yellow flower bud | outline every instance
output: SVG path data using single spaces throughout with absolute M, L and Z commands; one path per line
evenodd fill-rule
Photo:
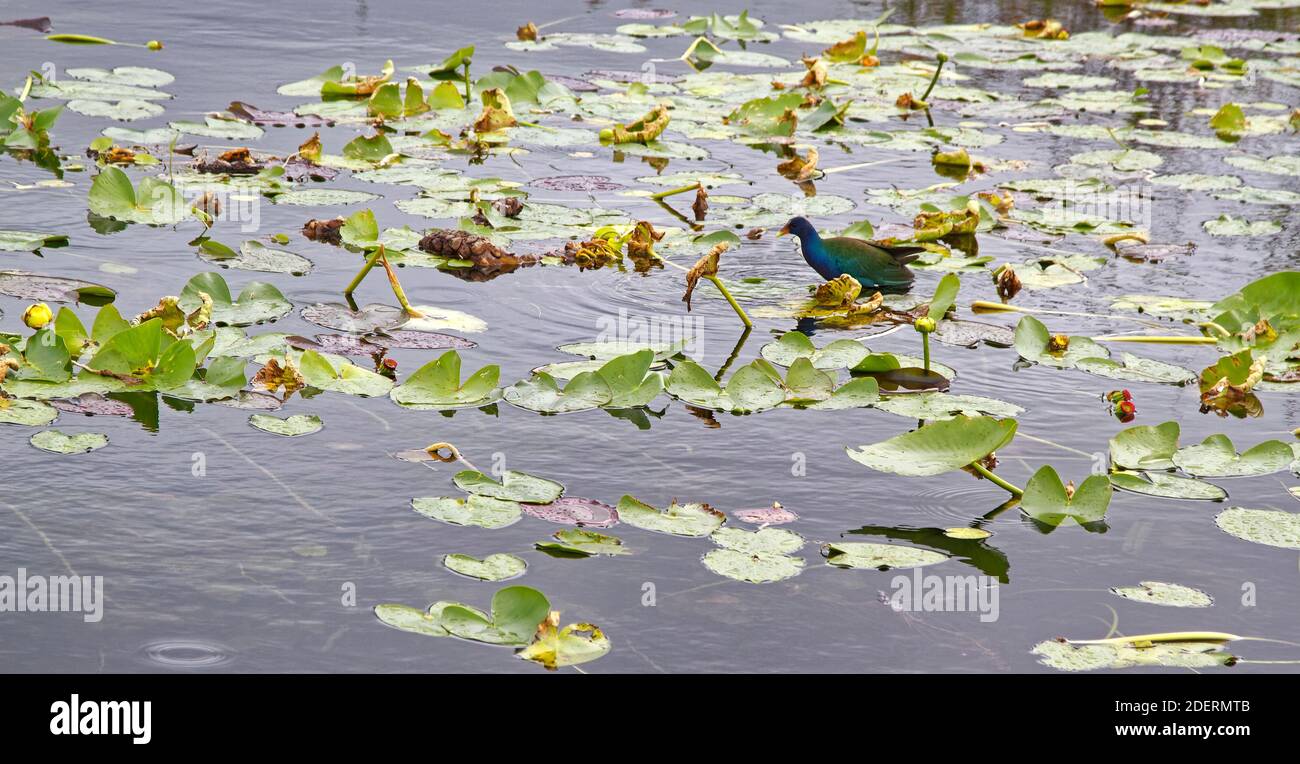
M 23 316 L 23 321 L 26 326 L 33 329 L 41 329 L 50 323 L 53 319 L 53 313 L 47 304 L 43 303 L 37 303 L 28 307 Z
M 150 50 L 155 51 L 161 50 L 164 44 L 157 40 L 151 40 L 146 43 L 146 47 Z
M 936 328 L 936 321 L 928 316 L 917 318 L 914 323 L 914 328 L 919 332 L 927 334 L 933 332 Z

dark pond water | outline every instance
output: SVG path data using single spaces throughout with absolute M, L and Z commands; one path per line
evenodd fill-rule
M 541 671 L 502 649 L 386 629 L 370 611 L 375 603 L 455 600 L 485 607 L 497 585 L 462 578 L 440 565 L 443 554 L 513 552 L 529 562 L 522 583 L 542 589 L 566 619 L 597 622 L 614 641 L 611 654 L 582 668 L 590 672 L 1046 672 L 1029 650 L 1044 638 L 1104 636 L 1116 610 L 1121 633 L 1209 630 L 1293 640 L 1300 638 L 1300 575 L 1296 553 L 1233 539 L 1212 522 L 1222 505 L 1115 494 L 1103 533 L 1068 525 L 1045 535 L 1012 509 L 980 524 L 992 533 L 982 552 L 985 571 L 1004 575 L 996 621 L 967 612 L 896 612 L 880 600 L 896 573 L 830 568 L 814 542 L 885 539 L 887 532 L 972 525 L 1005 501 L 1003 491 L 962 473 L 913 479 L 872 471 L 845 457 L 844 449 L 904 433 L 917 423 L 872 408 L 832 412 L 781 410 L 705 421 L 663 395 L 644 428 L 599 410 L 545 417 L 501 403 L 494 411 L 412 412 L 385 400 L 327 394 L 290 402 L 280 413 L 318 413 L 324 432 L 288 441 L 248 427 L 248 412 L 221 406 L 159 404 L 155 427 L 125 418 L 61 415 L 57 428 L 106 433 L 112 445 L 89 454 L 58 458 L 27 445 L 31 428 L 0 425 L 0 573 L 103 575 L 107 600 L 102 622 L 87 625 L 75 614 L 0 614 L 0 668 L 9 671 Z M 58 67 L 153 66 L 175 74 L 164 116 L 127 125 L 153 127 L 243 102 L 287 110 L 308 99 L 276 95 L 276 87 L 348 60 L 367 73 L 392 57 L 400 68 L 438 60 L 460 45 L 477 44 L 476 73 L 508 64 L 574 78 L 594 69 L 638 70 L 653 57 L 660 74 L 689 74 L 677 58 L 689 38 L 643 41 L 649 52 L 628 54 L 573 47 L 529 54 L 502 47 L 528 19 L 549 31 L 612 33 L 620 3 L 490 3 L 9 3 L 5 17 L 51 16 L 57 31 L 166 42 L 166 49 L 58 46 L 27 30 L 0 26 L 0 79 L 10 88 L 47 61 Z M 440 524 L 410 510 L 411 497 L 451 495 L 451 467 L 400 462 L 389 454 L 449 440 L 480 468 L 499 463 L 563 482 L 569 494 L 616 502 L 624 493 L 661 506 L 675 497 L 731 510 L 780 502 L 801 516 L 790 528 L 809 539 L 801 576 L 757 586 L 718 577 L 699 562 L 712 543 L 615 527 L 635 554 L 619 558 L 555 559 L 531 547 L 561 527 L 531 518 L 497 531 Z M 594 338 L 611 319 L 681 320 L 681 273 L 543 267 L 473 284 L 430 269 L 402 269 L 403 284 L 414 302 L 466 311 L 488 322 L 465 366 L 499 363 L 505 385 L 562 356 L 556 345 Z M 1143 264 L 1112 257 L 1082 285 L 1022 292 L 1020 306 L 1105 313 L 1113 296 L 1138 292 L 1215 300 L 1260 275 L 1300 264 L 1295 208 L 1214 200 L 1208 193 L 1161 187 L 1152 208 L 1153 241 L 1198 243 L 1194 254 Z M 87 172 L 66 174 L 72 188 L 15 189 L 52 176 L 7 157 L 0 162 L 0 228 L 41 229 L 71 235 L 67 248 L 0 255 L 0 267 L 88 279 L 114 287 L 125 315 L 144 310 L 209 266 L 193 254 L 197 224 L 97 234 L 86 222 Z M 954 392 L 1011 400 L 1024 407 L 1019 431 L 1066 448 L 1022 437 L 1000 453 L 1000 473 L 1019 485 L 1045 463 L 1080 481 L 1120 426 L 1098 398 L 1119 383 L 1071 370 L 1015 368 L 1015 350 L 939 345 L 935 359 L 959 370 Z M 927 151 L 852 150 L 822 144 L 822 167 L 892 160 L 826 177 L 816 191 L 852 199 L 856 210 L 815 222 L 829 230 L 862 219 L 906 224 L 911 217 L 868 203 L 866 190 L 937 184 Z M 1186 444 L 1223 431 L 1239 445 L 1289 436 L 1300 419 L 1295 396 L 1263 394 L 1264 415 L 1244 420 L 1199 414 L 1196 388 L 1132 383 L 1142 425 L 1178 419 Z M 334 299 L 359 265 L 355 255 L 299 237 L 304 220 L 358 210 L 267 205 L 256 236 L 288 232 L 291 249 L 316 263 L 307 277 L 225 270 L 233 287 L 262 278 L 278 285 L 297 307 Z M 816 280 L 790 241 L 768 235 L 725 256 L 722 276 L 768 279 L 747 303 L 758 324 L 740 350 L 736 368 L 796 321 L 769 317 L 782 295 Z M 1135 29 L 1107 21 L 1087 3 L 910 3 L 895 3 L 891 24 L 1010 23 L 1052 15 L 1073 31 Z M 1297 88 L 1259 78 L 1247 92 L 1153 83 L 1148 114 L 1057 119 L 1120 125 L 1158 116 L 1170 129 L 1206 134 L 1204 113 L 1227 100 L 1297 105 Z M 491 158 L 471 172 L 517 180 L 589 172 L 632 187 L 655 168 L 593 144 Z M 1030 166 L 962 186 L 973 193 L 1008 177 L 1043 177 L 1075 153 L 1114 146 L 1010 128 L 981 119 L 1003 141 L 974 153 Z M 672 161 L 665 170 L 737 171 L 752 182 L 719 193 L 801 193 L 773 171 L 774 156 L 723 141 L 691 140 L 711 152 L 707 161 Z M 741 338 L 735 316 L 706 284 L 692 314 L 706 368 L 718 369 Z M 875 18 L 881 3 L 763 1 L 747 5 L 770 26 L 825 18 Z M 1295 189 L 1294 177 L 1241 173 L 1211 151 L 1143 146 L 1164 158 L 1161 173 L 1245 174 L 1252 186 Z M 1143 581 L 1176 581 L 1214 596 L 1209 609 L 1164 608 L 1119 599 L 1107 589 Z M 611 192 L 567 193 L 532 189 L 535 199 L 578 207 L 605 206 L 666 227 L 680 224 L 657 205 Z M 1221 481 L 1235 506 L 1295 510 L 1285 474 Z M 1185 19 L 1140 31 L 1173 36 L 1210 28 L 1291 29 L 1296 13 L 1266 11 L 1250 19 Z M 431 225 L 393 207 L 417 189 L 361 183 L 344 176 L 334 186 L 372 191 L 380 226 Z M 1283 223 L 1277 236 L 1210 238 L 1200 224 L 1225 212 Z M 105 120 L 64 113 L 55 141 L 75 155 L 106 125 Z M 1212 348 L 1134 345 L 1140 354 L 1199 370 L 1214 360 Z M 1080 336 L 1145 329 L 1133 322 L 1055 316 L 1048 325 Z M 1017 263 L 1045 253 L 1041 245 L 982 235 L 980 253 Z M 1014 93 L 1032 72 L 958 68 L 976 87 Z M 290 154 L 311 131 L 269 128 L 255 149 Z M 1295 153 L 1295 137 L 1284 134 L 1246 138 L 1252 155 Z M 872 349 L 919 354 L 918 337 L 908 329 L 869 341 Z M 965 275 L 961 301 L 996 298 L 987 271 Z M 784 39 L 754 48 L 793 60 L 825 46 Z M 0 296 L 0 330 L 18 332 L 25 301 Z M 1096 237 L 1070 236 L 1051 246 L 1068 252 L 1108 255 Z M 357 294 L 360 302 L 392 302 L 382 278 L 374 275 Z M 1105 74 L 1132 90 L 1129 72 L 1092 61 L 1076 73 Z M 405 374 L 434 357 L 430 350 L 393 352 Z M 1285 647 L 1260 645 L 1242 652 L 1253 659 L 1293 660 Z M 295 312 L 265 330 L 316 334 Z M 333 153 L 358 130 L 343 125 L 321 133 Z M 942 273 L 920 270 L 915 291 L 927 296 Z M 1240 665 L 1228 671 L 1292 670 L 1286 665 Z M 964 121 L 956 110 L 938 109 L 939 125 Z M 977 574 L 977 568 L 954 560 L 943 573 Z M 734 13 L 746 5 L 717 2 L 716 11 Z M 1016 314 L 983 319 L 1012 327 Z M 826 331 L 817 341 L 863 334 Z

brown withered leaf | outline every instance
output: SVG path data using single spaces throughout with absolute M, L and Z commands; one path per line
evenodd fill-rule
M 491 88 L 482 91 L 481 97 L 484 107 L 483 111 L 474 123 L 472 128 L 474 132 L 479 133 L 493 132 L 508 127 L 516 126 L 518 123 L 512 109 L 510 99 L 502 88 Z
M 686 288 L 682 299 L 687 305 L 688 313 L 691 309 L 691 297 L 700 279 L 716 277 L 718 271 L 721 254 L 729 248 L 728 244 L 724 242 L 714 246 L 709 253 L 701 257 L 686 274 Z
M 286 396 L 302 388 L 307 383 L 292 361 L 286 358 L 283 367 L 277 358 L 272 358 L 253 376 L 252 383 L 270 392 L 275 392 L 281 388 L 285 391 Z
M 341 236 L 340 229 L 345 221 L 343 217 L 327 220 L 311 219 L 302 227 L 302 233 L 305 238 L 323 243 L 337 245 L 341 244 Z
M 1015 297 L 1022 288 L 1021 282 L 1013 267 L 1009 264 L 1004 264 L 993 273 L 993 278 L 997 293 L 1004 302 L 1008 301 Z
M 640 143 L 645 144 L 657 139 L 670 122 L 670 115 L 667 105 L 662 103 L 656 105 L 652 110 L 635 122 L 624 125 L 616 125 L 610 129 L 611 140 L 615 143 Z
M 627 241 L 627 255 L 635 259 L 656 257 L 654 250 L 654 243 L 664 238 L 665 232 L 655 230 L 652 224 L 647 221 L 639 221 L 634 228 Z
M 778 164 L 777 169 L 781 175 L 797 183 L 801 183 L 811 180 L 816 176 L 819 157 L 819 150 L 815 147 L 809 147 L 806 157 L 800 157 L 797 153 L 786 161 Z
M 311 162 L 316 163 L 320 161 L 322 154 L 322 143 L 318 131 L 313 133 L 312 137 L 302 143 L 298 149 L 298 155 L 303 158 Z
M 108 164 L 123 164 L 125 165 L 134 164 L 135 160 L 135 153 L 131 150 L 116 145 L 98 154 L 98 159 Z
M 855 278 L 848 274 L 844 274 L 817 286 L 814 293 L 814 301 L 820 306 L 835 308 L 852 306 L 861 294 L 862 286 Z
M 1031 38 L 1064 40 L 1069 38 L 1069 33 L 1060 22 L 1052 19 L 1042 19 L 1040 20 L 1030 20 L 1016 26 L 1022 29 L 1024 36 Z
M 692 210 L 694 214 L 696 221 L 703 221 L 709 208 L 708 201 L 708 195 L 701 183 L 697 188 L 696 196 L 692 205 Z
M 800 60 L 805 66 L 807 71 L 799 86 L 815 89 L 820 89 L 825 86 L 828 74 L 827 65 L 816 57 L 805 57 Z

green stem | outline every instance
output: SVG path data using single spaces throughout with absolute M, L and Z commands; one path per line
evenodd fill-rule
M 747 329 L 752 328 L 753 324 L 742 308 L 733 297 L 722 282 L 717 276 L 706 276 L 717 288 L 725 298 L 741 320 L 744 325 Z
M 650 198 L 654 200 L 661 200 L 668 197 L 697 190 L 702 186 L 698 182 L 696 183 L 652 194 Z
M 929 332 L 922 332 L 923 344 L 923 351 L 924 371 L 929 376 L 931 367 L 930 356 Z
M 937 66 L 929 85 L 920 100 L 925 103 L 930 95 L 938 80 L 944 64 L 949 58 L 944 54 L 940 53 L 937 58 Z
M 465 89 L 465 99 L 467 106 L 471 101 L 471 91 L 470 70 L 470 66 L 468 62 L 463 62 L 463 77 Z
M 382 254 L 382 249 L 377 249 L 370 254 L 362 268 L 344 290 L 344 296 L 351 296 L 359 286 L 362 281 L 369 272 L 375 265 Z
M 996 475 L 996 474 L 977 462 L 973 462 L 969 466 L 986 479 L 1017 497 L 1021 497 L 1024 493 L 1023 489 L 1019 488 Z
M 425 315 L 410 305 L 397 277 L 386 256 L 384 245 L 381 244 L 378 249 L 380 256 L 380 260 L 386 273 L 395 296 L 400 305 L 408 316 L 414 318 L 419 318 Z
M 1114 335 L 1108 336 L 1104 335 L 1092 338 L 1097 341 L 1110 342 L 1124 342 L 1166 344 L 1216 344 L 1218 340 L 1211 337 L 1179 335 L 1168 336 L 1156 335 Z

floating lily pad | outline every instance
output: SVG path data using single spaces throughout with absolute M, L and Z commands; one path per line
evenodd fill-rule
M 85 116 L 112 119 L 120 121 L 132 121 L 160 116 L 164 111 L 163 107 L 151 101 L 136 99 L 125 99 L 114 102 L 99 100 L 74 99 L 67 103 L 67 109 Z
M 452 571 L 468 577 L 486 581 L 500 581 L 522 576 L 528 566 L 522 558 L 512 554 L 496 553 L 480 559 L 464 554 L 448 554 L 443 557 L 443 565 Z
M 101 305 L 113 301 L 117 293 L 108 287 L 76 279 L 48 276 L 16 270 L 2 270 L 0 274 L 0 294 L 36 301 L 71 302 L 86 302 L 93 305 Z
M 282 273 L 298 276 L 305 275 L 311 271 L 313 266 L 312 262 L 306 258 L 290 252 L 269 247 L 255 240 L 244 241 L 237 253 L 232 250 L 222 250 L 201 249 L 200 256 L 205 260 L 222 267 L 261 272 Z
M 522 514 L 519 503 L 475 495 L 466 498 L 444 497 L 420 497 L 412 500 L 412 506 L 418 513 L 453 525 L 476 526 L 492 529 L 508 526 L 519 520 Z
M 853 368 L 871 352 L 861 343 L 853 340 L 836 340 L 821 348 L 817 348 L 807 336 L 797 330 L 783 334 L 776 342 L 765 344 L 760 351 L 763 358 L 777 365 L 789 367 L 799 358 L 808 358 L 816 369 L 826 370 Z
M 445 607 L 455 603 L 440 602 L 432 604 L 427 611 L 396 603 L 382 603 L 373 608 L 377 618 L 388 626 L 404 631 L 427 636 L 446 637 L 451 635 L 439 620 L 441 612 Z
M 779 525 L 795 521 L 799 518 L 796 513 L 783 507 L 775 502 L 771 507 L 735 510 L 731 513 L 733 517 L 745 522 L 763 525 Z
M 323 390 L 365 397 L 374 397 L 388 395 L 393 387 L 393 382 L 387 377 L 356 365 L 344 358 L 337 356 L 321 354 L 311 350 L 305 350 L 299 355 L 296 364 L 307 384 Z
M 11 424 L 41 427 L 53 423 L 58 417 L 58 410 L 51 406 L 41 402 L 18 399 L 6 399 L 0 398 L 0 424 Z
M 1283 227 L 1275 221 L 1267 220 L 1251 221 L 1241 217 L 1224 214 L 1213 220 L 1206 221 L 1203 225 L 1204 229 L 1213 236 L 1223 237 L 1236 236 L 1245 236 L 1250 237 L 1267 236 L 1279 233 Z
M 1109 506 L 1112 490 L 1110 481 L 1103 475 L 1090 475 L 1071 495 L 1053 467 L 1045 465 L 1034 474 L 1026 485 L 1020 503 L 1021 509 L 1030 517 L 1047 526 L 1056 527 L 1067 519 L 1073 519 L 1082 526 L 1102 521 Z
M 802 548 L 805 542 L 803 537 L 794 532 L 778 528 L 761 528 L 755 531 L 749 531 L 739 528 L 722 527 L 714 531 L 710 536 L 711 540 L 723 548 L 745 553 L 759 553 L 790 554 Z
M 1167 498 L 1198 500 L 1221 501 L 1227 498 L 1228 493 L 1218 486 L 1198 479 L 1166 474 L 1161 472 L 1140 473 L 1126 472 L 1116 472 L 1109 476 L 1112 485 L 1121 489 L 1146 495 Z
M 1106 358 L 1081 358 L 1075 364 L 1075 368 L 1095 375 L 1117 380 L 1185 385 L 1195 380 L 1198 376 L 1189 369 L 1148 358 L 1144 358 L 1128 353 L 1123 353 L 1119 362 Z
M 258 429 L 274 434 L 287 437 L 294 437 L 312 434 L 320 431 L 323 427 L 320 417 L 313 415 L 295 415 L 283 418 L 265 414 L 253 414 L 249 420 L 249 424 Z
M 613 396 L 608 384 L 595 372 L 586 372 L 575 375 L 563 388 L 551 375 L 536 371 L 531 379 L 518 382 L 513 386 L 504 390 L 503 397 L 507 402 L 519 407 L 545 414 L 568 413 L 591 409 L 611 403 Z
M 1084 671 L 1138 667 L 1154 667 L 1203 668 L 1231 666 L 1236 660 L 1234 656 L 1224 651 L 1221 642 L 1193 642 L 1158 643 L 1149 646 L 1082 644 L 1072 644 L 1063 640 L 1052 640 L 1039 643 L 1032 651 L 1044 665 L 1064 671 Z
M 1213 605 L 1214 599 L 1200 590 L 1176 584 L 1150 581 L 1144 581 L 1136 586 L 1112 587 L 1111 592 L 1126 599 L 1158 605 L 1173 607 L 1204 608 Z
M 438 621 L 450 634 L 464 639 L 502 645 L 525 645 L 532 639 L 538 628 L 550 613 L 550 603 L 540 591 L 524 586 L 512 586 L 501 589 L 494 595 L 490 614 L 461 604 L 450 604 L 441 610 Z
M 925 392 L 914 394 L 892 395 L 874 404 L 875 408 L 912 419 L 947 419 L 957 416 L 975 416 L 986 415 L 1000 417 L 1016 417 L 1025 410 L 1017 405 L 995 399 L 977 396 L 957 395 L 935 392 Z
M 219 273 L 211 272 L 196 275 L 187 282 L 180 296 L 180 304 L 186 311 L 194 311 L 202 305 L 201 294 L 207 294 L 212 300 L 212 320 L 216 325 L 237 326 L 246 326 L 275 320 L 284 316 L 292 310 L 292 304 L 276 287 L 268 283 L 255 281 L 247 284 L 237 298 L 232 297 L 228 284 Z
M 899 545 L 862 542 L 834 542 L 825 545 L 821 550 L 830 565 L 843 568 L 888 570 L 893 569 L 905 569 L 940 563 L 949 560 L 948 556 L 934 551 Z
M 1022 358 L 1039 364 L 1061 368 L 1072 368 L 1084 359 L 1106 359 L 1110 353 L 1107 349 L 1089 338 L 1072 336 L 1068 338 L 1068 345 L 1064 350 L 1054 351 L 1050 349 L 1052 335 L 1044 324 L 1031 316 L 1024 316 L 1017 325 L 1015 332 L 1015 348 Z
M 784 402 L 786 398 L 786 391 L 771 376 L 753 364 L 740 368 L 728 381 L 724 390 L 705 369 L 692 361 L 684 360 L 677 364 L 670 375 L 665 388 L 670 395 L 699 407 L 736 413 L 751 413 L 774 407 Z
M 1271 510 L 1251 509 L 1240 507 L 1231 507 L 1216 515 L 1215 523 L 1223 531 L 1244 540 L 1259 544 L 1287 549 L 1300 549 L 1300 514 Z
M 375 194 L 358 191 L 342 189 L 323 189 L 307 189 L 288 191 L 277 195 L 272 199 L 276 205 L 313 206 L 313 207 L 340 206 L 366 203 L 382 197 Z
M 582 527 L 609 528 L 619 523 L 616 508 L 593 499 L 574 497 L 562 497 L 548 504 L 526 504 L 521 508 L 528 515 L 555 523 L 573 525 Z
M 96 215 L 125 222 L 161 226 L 179 223 L 193 216 L 191 205 L 173 185 L 154 177 L 144 177 L 134 186 L 124 171 L 110 164 L 102 169 L 92 182 L 88 197 L 89 210 Z
M 381 304 L 371 304 L 354 311 L 346 305 L 335 303 L 318 303 L 304 308 L 299 312 L 303 319 L 317 325 L 333 330 L 357 334 L 370 334 L 396 328 L 406 322 L 408 316 L 399 308 Z
M 675 500 L 666 508 L 661 510 L 639 501 L 630 495 L 624 495 L 617 506 L 618 515 L 621 521 L 638 528 L 673 535 L 694 537 L 707 536 L 725 523 L 725 515 L 706 504 L 700 503 L 679 504 Z
M 1163 470 L 1174 468 L 1173 456 L 1178 449 L 1180 426 L 1176 421 L 1169 421 L 1155 426 L 1141 425 L 1128 428 L 1119 432 L 1110 440 L 1109 449 L 1112 464 L 1118 467 L 1130 469 Z
M 53 247 L 67 246 L 68 241 L 68 235 L 11 230 L 0 230 L 0 251 L 37 251 L 46 246 Z
M 549 670 L 584 663 L 600 658 L 609 652 L 612 645 L 601 629 L 591 623 L 577 623 L 558 628 L 556 623 L 549 620 L 541 624 L 532 642 L 516 655 L 520 658 L 538 663 Z
M 845 448 L 849 457 L 860 463 L 877 470 L 910 476 L 931 476 L 958 469 L 979 460 L 1003 447 L 1013 439 L 1017 425 L 1014 419 L 999 419 L 983 416 L 977 417 L 957 416 L 951 419 L 929 423 L 918 429 L 878 443 L 862 446 L 857 450 Z
M 484 497 L 531 504 L 548 504 L 559 498 L 565 488 L 559 483 L 522 472 L 513 470 L 504 471 L 500 482 L 485 474 L 472 470 L 464 470 L 453 475 L 453 482 L 459 488 L 469 493 Z
M 396 403 L 414 408 L 447 409 L 470 406 L 483 406 L 500 398 L 501 391 L 498 385 L 499 367 L 495 365 L 485 366 L 461 382 L 461 356 L 454 350 L 450 350 L 438 358 L 422 366 L 403 383 L 392 390 L 390 396 Z
M 69 435 L 58 430 L 44 430 L 31 436 L 29 440 L 30 444 L 38 449 L 52 453 L 65 455 L 87 453 L 107 446 L 109 441 L 108 437 L 101 433 L 89 432 L 77 433 Z
M 617 537 L 583 529 L 560 530 L 553 534 L 553 541 L 538 542 L 534 545 L 540 550 L 559 556 L 613 556 L 630 554 L 629 550 L 623 545 L 623 541 Z
M 726 548 L 710 550 L 701 559 L 706 568 L 718 575 L 749 583 L 770 583 L 790 578 L 801 573 L 805 565 L 804 559 L 774 552 L 752 551 L 742 551 Z
M 1201 444 L 1181 448 L 1172 457 L 1173 463 L 1184 472 L 1197 477 L 1230 477 L 1266 475 L 1287 469 L 1296 458 L 1291 446 L 1281 441 L 1273 440 L 1262 442 L 1242 453 L 1238 454 L 1232 442 L 1226 435 L 1218 434 L 1207 437 Z

